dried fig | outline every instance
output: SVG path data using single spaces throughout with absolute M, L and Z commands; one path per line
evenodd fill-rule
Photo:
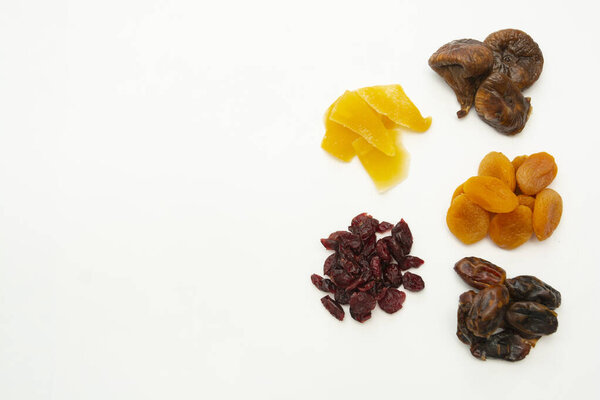
M 461 108 L 456 114 L 460 118 L 466 116 L 472 106 L 475 94 L 479 85 L 491 71 L 493 64 L 493 53 L 484 43 L 471 39 L 461 39 L 450 42 L 444 45 L 435 52 L 429 59 L 429 64 L 432 69 L 445 79 L 454 91 Z
M 524 98 L 519 89 L 511 80 L 507 75 L 499 72 L 494 72 L 480 85 L 475 97 L 475 108 L 480 118 L 499 132 L 508 135 L 513 135 L 521 132 L 524 127 L 530 113 L 530 98 Z
M 542 71 L 544 61 L 542 53 L 538 45 L 529 35 L 522 31 L 514 29 L 505 29 L 490 34 L 483 42 L 490 47 L 493 52 L 493 71 L 506 74 L 515 84 L 521 90 L 530 87 L 539 77 Z

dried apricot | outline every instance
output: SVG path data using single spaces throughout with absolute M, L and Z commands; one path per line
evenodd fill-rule
M 544 240 L 551 236 L 561 220 L 563 205 L 561 196 L 555 191 L 551 189 L 544 189 L 539 193 L 537 194 L 533 213 L 533 229 L 536 235 L 539 240 Z
M 532 212 L 530 208 L 520 204 L 515 210 L 509 213 L 497 214 L 493 217 L 490 223 L 489 232 L 490 238 L 500 247 L 506 249 L 513 249 L 527 242 L 533 233 L 532 222 Z
M 522 156 L 518 156 L 513 159 L 512 162 L 515 172 L 515 174 L 518 169 L 528 157 L 527 155 L 520 155 Z
M 486 176 L 473 176 L 464 183 L 463 188 L 466 196 L 472 201 L 486 210 L 495 213 L 505 213 L 513 211 L 519 205 L 517 197 L 509 187 L 504 182 L 497 178 Z
M 553 180 L 557 174 L 558 169 L 553 156 L 545 152 L 532 154 L 524 161 L 518 169 L 516 175 L 516 179 L 520 189 L 525 194 L 532 195 L 536 194 L 549 185 Z
M 463 184 L 460 184 L 455 190 L 452 196 L 452 200 L 461 194 L 465 193 L 464 192 L 463 188 Z
M 514 191 L 516 185 L 515 170 L 510 160 L 501 152 L 490 152 L 484 157 L 480 163 L 478 171 L 478 176 L 488 176 L 495 177 L 506 183 L 509 188 Z
M 518 195 L 517 197 L 519 201 L 519 204 L 522 205 L 529 207 L 532 211 L 534 210 L 535 198 L 531 196 L 525 195 Z
M 447 213 L 446 220 L 449 230 L 461 241 L 466 244 L 472 244 L 484 238 L 487 234 L 489 226 L 490 220 L 489 214 L 482 208 L 473 202 L 464 194 L 459 194 L 453 201 Z

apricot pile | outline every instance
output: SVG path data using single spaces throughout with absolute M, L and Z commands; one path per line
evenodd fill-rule
M 394 186 L 405 178 L 408 170 L 409 155 L 400 143 L 398 132 L 399 128 L 405 128 L 417 132 L 425 132 L 431 125 L 431 117 L 424 118 L 400 85 L 386 85 L 361 88 L 355 91 L 347 91 L 330 106 L 325 115 L 325 125 L 326 131 L 321 144 L 322 148 L 333 156 L 345 162 L 351 161 L 356 154 L 378 189 L 384 191 Z
M 478 175 L 470 178 L 458 187 L 453 194 L 451 205 L 447 212 L 446 221 L 449 229 L 462 243 L 469 244 L 477 242 L 488 235 L 500 248 L 513 249 L 527 242 L 534 233 L 538 240 L 542 241 L 550 237 L 560 222 L 563 206 L 561 196 L 555 191 L 547 187 L 555 178 L 558 170 L 555 160 L 550 154 L 543 152 L 525 156 L 517 156 L 512 162 L 501 152 L 490 152 L 484 157 L 479 166 Z

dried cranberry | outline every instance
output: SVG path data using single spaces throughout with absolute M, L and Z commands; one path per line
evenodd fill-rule
M 383 262 L 388 263 L 391 261 L 391 255 L 386 243 L 386 241 L 382 239 L 381 239 L 377 241 L 376 246 L 376 252 L 379 257 Z
M 320 290 L 326 292 L 335 293 L 335 286 L 332 281 L 328 279 L 324 279 L 324 278 L 316 274 L 312 274 L 314 275 L 311 275 L 311 280 L 314 285 Z
M 423 260 L 418 257 L 412 256 L 408 255 L 410 256 L 405 256 L 405 257 L 401 264 L 399 264 L 401 270 L 406 270 L 412 268 L 417 268 L 421 266 L 424 262 Z
M 327 258 L 324 263 L 324 275 L 325 275 L 329 276 L 331 273 L 331 269 L 335 266 L 337 265 L 337 254 L 333 253 L 335 254 L 332 254 L 328 257 Z
M 371 235 L 363 244 L 363 247 L 361 251 L 360 256 L 368 259 L 374 255 L 376 251 L 376 244 L 377 240 L 375 235 Z
M 373 288 L 370 293 L 372 294 L 377 301 L 384 297 L 386 293 L 389 288 L 388 287 L 384 285 L 382 281 L 378 281 Z
M 401 263 L 404 257 L 404 253 L 399 243 L 396 241 L 391 237 L 386 237 L 381 240 L 384 240 L 389 251 L 394 259 L 399 263 Z
M 412 291 L 419 291 L 423 289 L 425 285 L 423 280 L 419 275 L 411 273 L 407 271 L 407 272 L 404 273 L 403 278 L 403 285 L 405 289 Z
M 388 222 L 383 221 L 381 222 L 380 222 L 377 228 L 377 232 L 380 233 L 384 233 L 388 231 L 394 227 L 394 225 Z
M 322 245 L 328 250 L 333 250 L 337 249 L 338 244 L 337 241 L 330 239 L 326 239 L 322 238 L 324 239 L 320 239 Z
M 376 279 L 381 279 L 382 273 L 381 265 L 381 261 L 379 257 L 377 256 L 373 256 L 375 257 L 371 258 L 370 265 L 371 273 L 375 280 Z
M 339 303 L 332 299 L 328 296 L 324 296 L 321 300 L 322 303 L 325 308 L 337 319 L 341 321 L 344 319 L 345 313 L 343 309 Z
M 402 305 L 405 300 L 406 296 L 405 292 L 398 290 L 394 288 L 388 288 L 384 296 L 378 302 L 381 309 L 386 312 L 391 314 L 394 313 L 402 308 Z
M 353 218 L 351 224 L 348 228 L 349 231 L 359 236 L 363 242 L 367 240 L 370 236 L 374 235 L 377 229 L 379 222 L 375 219 L 366 213 L 362 213 Z
M 334 296 L 336 301 L 340 304 L 344 304 L 345 305 L 349 304 L 349 301 L 352 293 L 343 289 L 337 288 L 337 289 Z
M 342 268 L 337 266 L 332 268 L 330 276 L 332 281 L 339 287 L 345 288 L 352 284 L 356 279 Z
M 387 285 L 392 287 L 397 288 L 401 285 L 403 281 L 403 277 L 401 272 L 397 264 L 390 264 L 385 268 L 384 275 L 384 280 Z
M 368 282 L 359 287 L 358 288 L 359 291 L 364 292 L 368 292 L 375 286 L 375 282 L 376 281 L 372 280 Z
M 392 230 L 392 236 L 394 239 L 400 246 L 404 255 L 408 255 L 410 252 L 413 243 L 413 239 L 412 234 L 406 222 L 402 219 Z
M 350 299 L 350 313 L 352 317 L 359 322 L 363 322 L 367 320 L 371 317 L 371 311 L 376 307 L 376 301 L 373 296 L 367 293 L 363 292 L 357 292 L 352 295 Z
M 344 246 L 350 249 L 355 253 L 359 253 L 361 249 L 361 242 L 360 237 L 349 232 L 345 231 L 337 231 L 329 235 L 329 239 L 337 241 L 339 244 Z

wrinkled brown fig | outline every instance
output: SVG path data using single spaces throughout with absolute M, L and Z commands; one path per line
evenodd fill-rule
M 504 29 L 491 34 L 485 39 L 484 43 L 492 49 L 494 58 L 493 67 L 493 72 L 501 72 L 507 75 L 516 85 L 521 90 L 528 88 L 538 79 L 542 71 L 544 61 L 542 53 L 538 45 L 529 35 L 522 31 L 514 29 Z
M 530 112 L 530 98 L 524 98 L 519 90 L 506 74 L 495 72 L 490 75 L 480 86 L 475 97 L 475 108 L 480 118 L 499 132 L 508 135 L 513 135 L 519 133 L 524 127 Z
M 467 115 L 473 103 L 475 94 L 480 84 L 488 75 L 491 72 L 493 63 L 493 52 L 485 45 L 479 41 L 471 39 L 462 39 L 453 41 L 444 45 L 435 52 L 429 59 L 429 64 L 432 69 L 445 79 L 454 91 L 461 108 L 457 113 L 457 117 L 461 118 Z

